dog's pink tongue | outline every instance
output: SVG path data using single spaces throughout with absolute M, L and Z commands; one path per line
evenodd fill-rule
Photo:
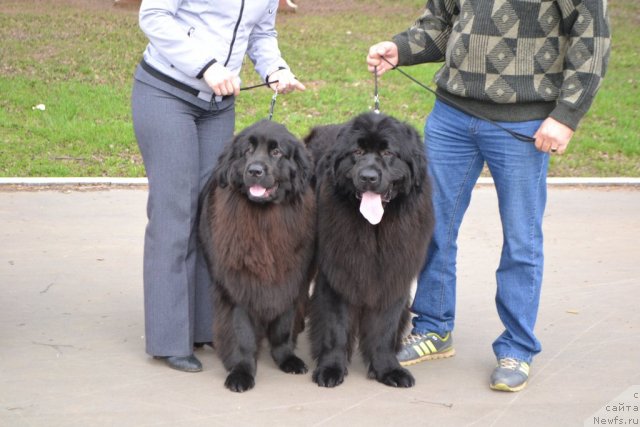
M 249 190 L 251 195 L 255 197 L 263 197 L 266 192 L 266 188 L 263 187 L 259 185 L 252 185 Z
M 365 192 L 362 196 L 360 207 L 360 212 L 371 224 L 375 225 L 381 222 L 384 211 L 382 204 L 382 200 L 381 195 L 371 192 Z

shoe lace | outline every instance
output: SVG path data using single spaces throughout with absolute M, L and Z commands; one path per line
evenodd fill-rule
M 499 360 L 499 367 L 502 368 L 514 370 L 518 369 L 520 363 L 521 362 L 516 359 L 510 358 L 504 358 Z
M 414 344 L 424 339 L 427 335 L 425 334 L 409 334 L 403 338 L 403 345 L 409 345 Z

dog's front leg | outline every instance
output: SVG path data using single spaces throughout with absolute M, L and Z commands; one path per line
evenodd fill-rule
M 400 322 L 407 317 L 403 316 L 407 305 L 406 299 L 402 298 L 391 305 L 381 312 L 377 310 L 365 309 L 362 314 L 360 325 L 360 349 L 366 364 L 369 364 L 368 376 L 384 384 L 395 387 L 411 387 L 415 384 L 415 380 L 411 373 L 400 365 L 396 356 L 399 328 Z
M 294 354 L 295 344 L 295 338 L 293 334 L 294 325 L 294 321 L 296 314 L 296 307 L 293 307 L 278 317 L 269 324 L 268 331 L 268 337 L 271 347 L 271 354 L 274 360 L 281 370 L 287 373 L 302 374 L 306 373 L 308 370 L 304 362 Z
M 247 311 L 241 306 L 232 303 L 219 292 L 215 307 L 214 334 L 215 346 L 222 360 L 225 367 L 229 373 L 225 381 L 225 386 L 230 390 L 236 392 L 244 392 L 254 387 L 255 383 L 257 348 L 257 337 L 253 322 Z
M 349 341 L 349 323 L 348 306 L 345 300 L 331 288 L 324 274 L 320 273 L 316 280 L 315 289 L 311 301 L 310 326 L 310 337 L 313 357 L 317 362 L 317 367 L 313 374 L 313 381 L 324 387 L 334 387 L 342 383 L 347 372 L 347 368 Z

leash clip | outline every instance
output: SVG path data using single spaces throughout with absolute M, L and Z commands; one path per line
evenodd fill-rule
M 377 66 L 374 66 L 374 108 L 373 112 L 376 114 L 380 114 L 380 106 L 378 90 L 378 81 L 377 70 Z
M 277 88 L 276 88 L 273 95 L 271 99 L 269 111 L 268 120 L 272 120 L 273 115 L 278 93 Z

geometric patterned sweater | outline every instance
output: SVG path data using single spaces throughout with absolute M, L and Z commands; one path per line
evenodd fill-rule
M 445 62 L 434 77 L 438 93 L 444 100 L 449 99 L 492 120 L 503 121 L 525 121 L 552 117 L 575 130 L 579 122 L 591 105 L 606 71 L 610 49 L 610 33 L 607 10 L 607 0 L 428 0 L 424 14 L 409 29 L 392 38 L 398 47 L 399 65 L 411 65 L 429 62 Z

